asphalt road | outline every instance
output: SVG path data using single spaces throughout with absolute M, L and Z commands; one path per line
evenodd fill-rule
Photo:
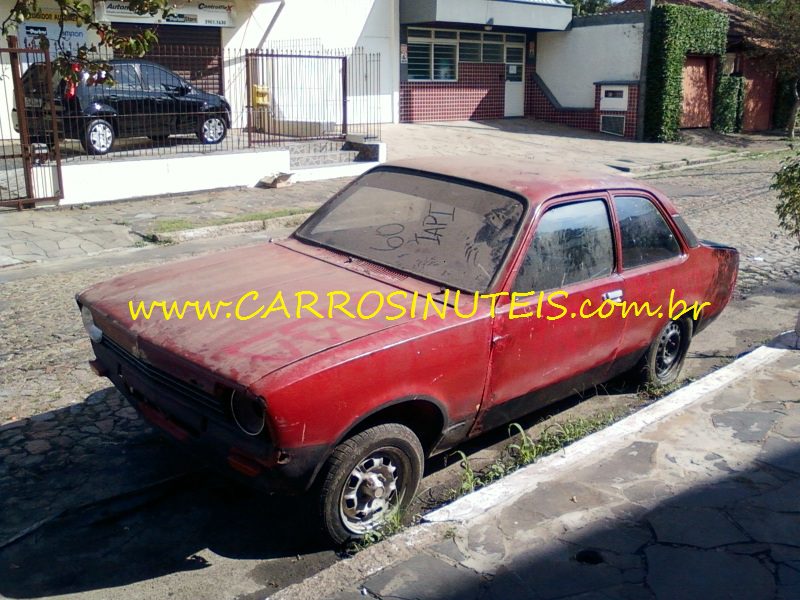
M 105 380 L 94 377 L 85 365 L 91 354 L 72 297 L 81 288 L 116 274 L 189 255 L 251 243 L 280 232 L 104 254 L 100 265 L 97 258 L 61 261 L 5 272 L 0 287 L 0 423 L 36 415 L 22 426 L 0 430 L 0 594 L 12 598 L 64 597 L 99 598 L 258 598 L 308 576 L 340 558 L 315 532 L 306 500 L 265 497 L 208 472 L 159 438 L 127 407 Z M 800 308 L 800 255 L 778 231 L 769 179 L 778 162 L 768 159 L 658 175 L 651 182 L 672 196 L 698 236 L 733 245 L 743 252 L 737 296 L 720 319 L 694 340 L 685 371 L 686 377 L 699 377 L 794 325 Z M 556 420 L 634 406 L 643 400 L 620 382 L 582 398 L 572 398 L 526 419 L 523 425 L 539 429 Z M 457 459 L 431 461 L 415 511 L 422 511 L 446 497 L 460 483 Z M 506 431 L 496 431 L 463 447 L 478 468 L 493 458 L 505 444 Z

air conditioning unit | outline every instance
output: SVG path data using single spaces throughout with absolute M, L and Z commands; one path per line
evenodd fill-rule
M 608 133 L 613 135 L 624 136 L 625 126 L 625 117 L 617 115 L 601 115 L 600 128 L 600 132 Z

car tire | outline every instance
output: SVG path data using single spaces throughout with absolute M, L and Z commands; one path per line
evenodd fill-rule
M 661 386 L 665 386 L 675 382 L 679 376 L 685 360 L 691 340 L 693 327 L 690 319 L 685 318 L 677 320 L 668 320 L 653 340 L 642 360 L 640 371 L 644 383 Z
M 113 145 L 115 137 L 112 125 L 107 121 L 103 119 L 94 119 L 87 124 L 80 141 L 83 148 L 88 154 L 97 155 L 105 155 L 110 151 Z
M 223 116 L 215 114 L 203 116 L 197 132 L 197 136 L 201 143 L 206 144 L 219 144 L 225 139 L 227 132 L 227 127 L 226 120 Z
M 337 446 L 325 465 L 320 484 L 319 507 L 323 529 L 334 543 L 339 544 L 358 539 L 379 527 L 384 520 L 395 512 L 408 506 L 416 492 L 423 473 L 424 463 L 423 449 L 418 437 L 407 427 L 397 424 L 382 424 L 358 433 Z

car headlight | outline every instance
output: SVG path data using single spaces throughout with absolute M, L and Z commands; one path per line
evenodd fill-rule
M 104 337 L 101 329 L 95 325 L 92 314 L 87 306 L 83 306 L 81 309 L 81 313 L 83 324 L 91 340 L 95 343 L 100 343 Z
M 253 436 L 257 436 L 263 431 L 265 426 L 266 414 L 264 402 L 259 398 L 255 398 L 248 395 L 234 391 L 231 395 L 231 409 L 234 420 L 241 430 L 248 435 Z

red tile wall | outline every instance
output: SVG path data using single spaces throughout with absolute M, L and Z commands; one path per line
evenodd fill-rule
M 459 63 L 457 82 L 417 82 L 409 81 L 400 83 L 400 122 L 408 122 L 446 120 L 469 120 L 502 118 L 504 114 L 505 80 L 505 64 Z
M 629 85 L 628 108 L 626 112 L 608 111 L 600 111 L 600 86 L 595 86 L 595 105 L 593 109 L 577 110 L 559 110 L 550 102 L 531 75 L 527 75 L 525 105 L 525 114 L 534 118 L 546 121 L 553 122 L 591 131 L 600 131 L 600 115 L 625 115 L 624 137 L 634 139 L 636 135 L 636 127 L 638 111 L 638 85 Z

